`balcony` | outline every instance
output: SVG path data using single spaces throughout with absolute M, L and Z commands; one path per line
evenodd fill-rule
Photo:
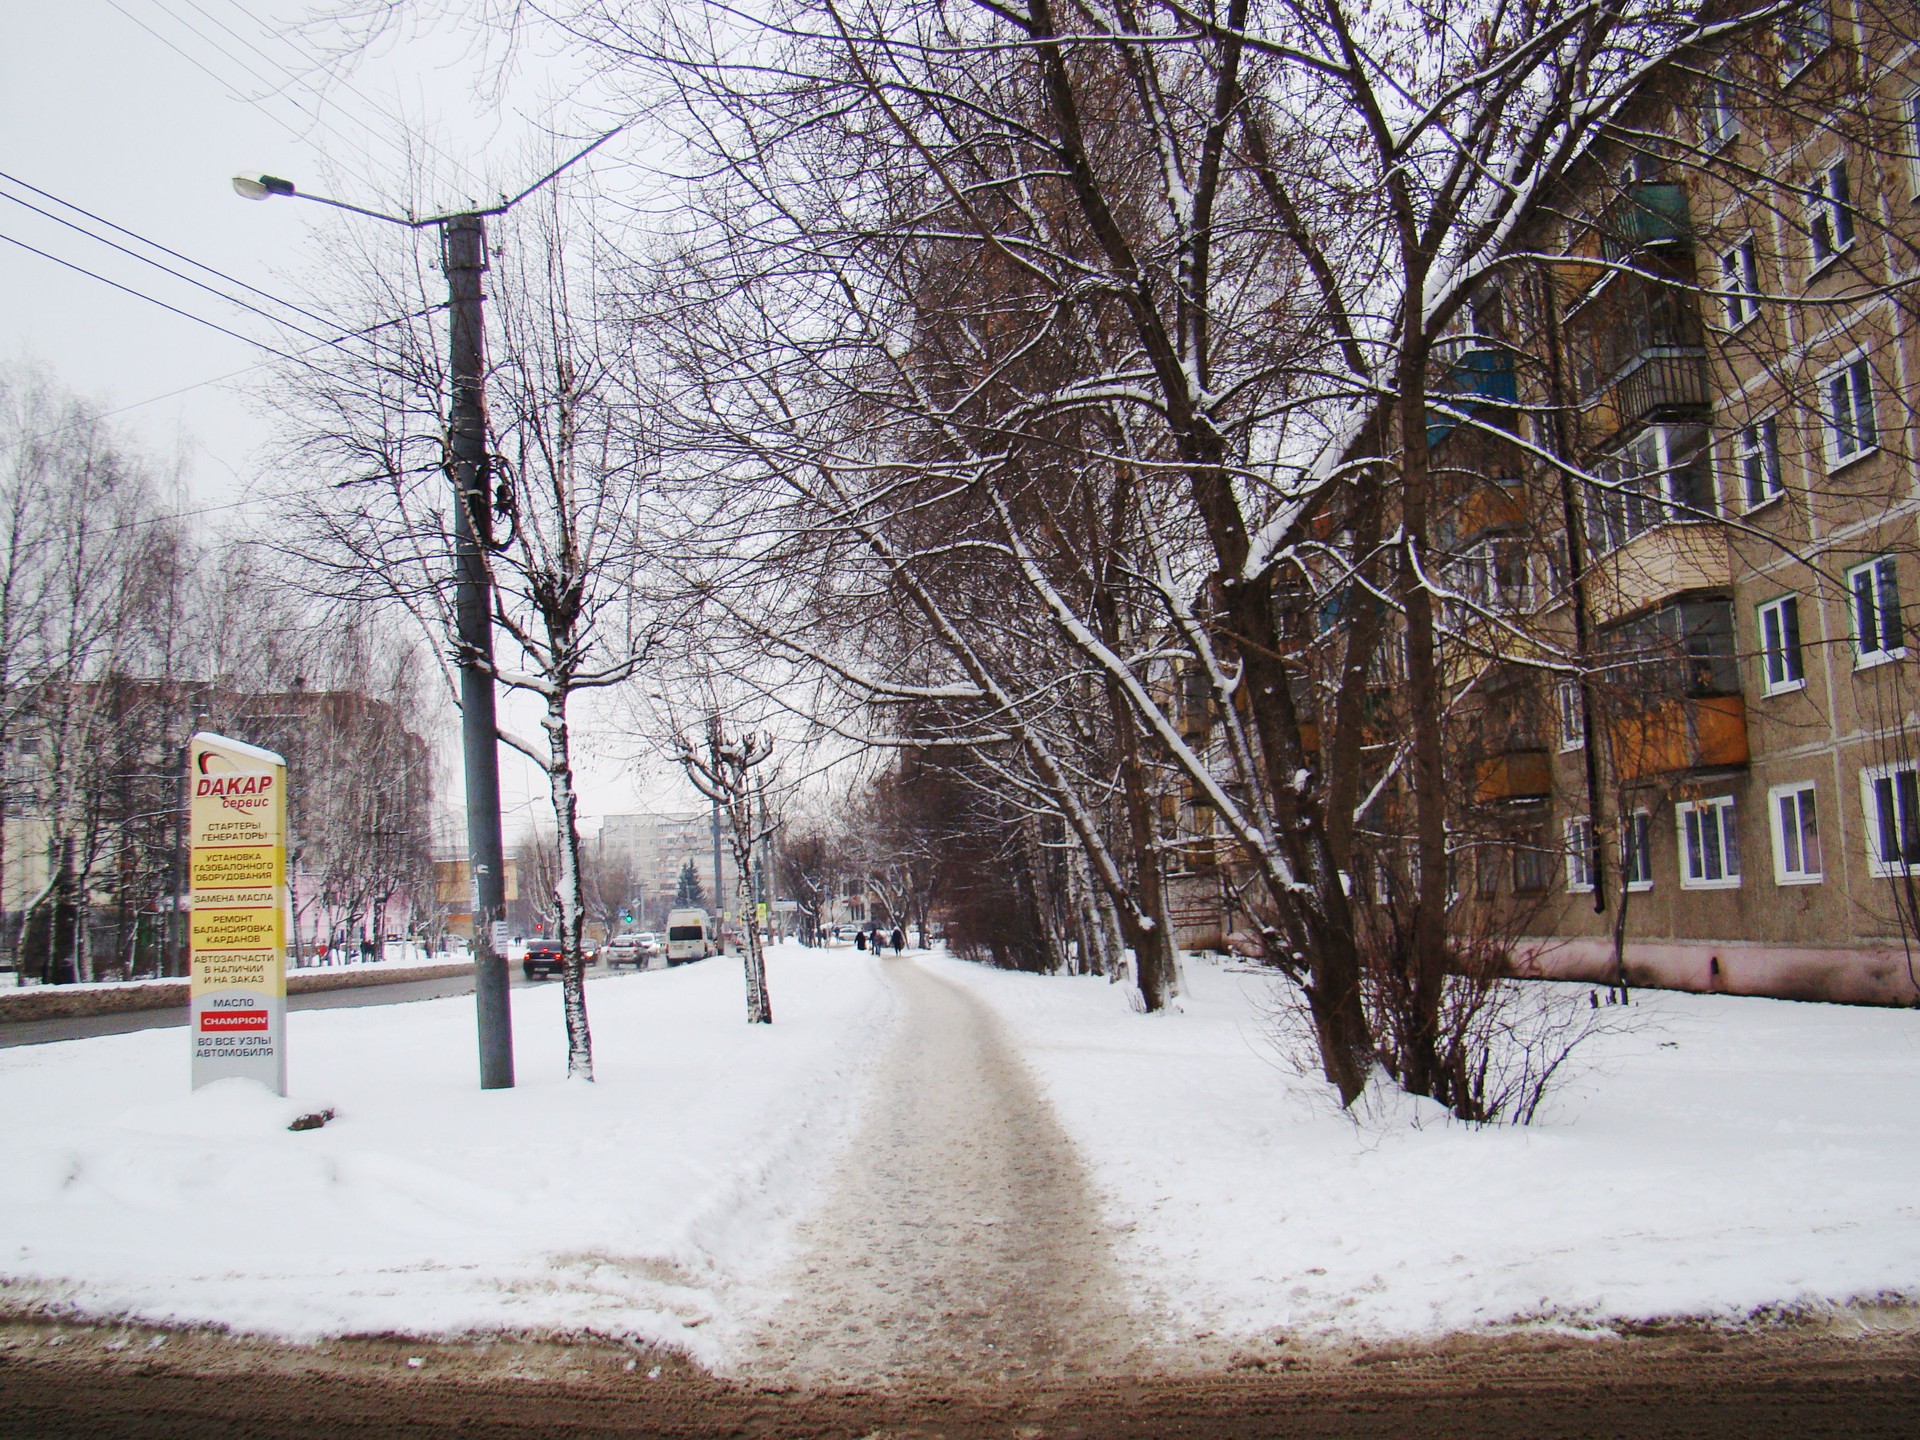
M 1628 262 L 1650 246 L 1688 242 L 1692 237 L 1689 200 L 1685 187 L 1679 184 L 1651 182 L 1633 184 L 1604 209 L 1597 225 L 1601 254 L 1612 263 Z
M 1532 749 L 1516 749 L 1480 760 L 1476 766 L 1476 801 L 1483 804 L 1511 801 L 1534 800 L 1549 797 L 1552 789 L 1552 770 L 1550 756 L 1544 748 Z
M 1476 417 L 1489 409 L 1511 409 L 1519 403 L 1512 353 L 1501 347 L 1466 351 L 1450 362 L 1431 390 L 1435 398 L 1443 399 L 1454 410 Z M 1444 439 L 1461 423 L 1457 415 L 1436 413 L 1430 410 L 1427 425 L 1427 444 L 1432 447 Z
M 1719 525 L 1710 523 L 1665 523 L 1644 531 L 1597 561 L 1589 572 L 1587 597 L 1594 622 L 1602 626 L 1651 608 L 1677 595 L 1730 588 L 1732 581 L 1732 552 L 1728 535 Z
M 1583 442 L 1589 446 L 1600 446 L 1613 436 L 1645 424 L 1702 418 L 1710 405 L 1706 348 L 1698 343 L 1655 344 L 1634 353 L 1612 378 L 1583 399 L 1580 421 Z
M 1747 766 L 1750 756 L 1743 698 L 1735 694 L 1674 700 L 1614 721 L 1609 728 L 1619 779 L 1629 783 L 1690 771 L 1732 769 Z

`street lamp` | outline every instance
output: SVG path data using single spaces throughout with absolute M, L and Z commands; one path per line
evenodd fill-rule
M 233 190 L 245 199 L 296 198 L 413 229 L 439 228 L 449 289 L 451 394 L 449 451 L 454 492 L 455 620 L 460 652 L 461 703 L 470 877 L 473 888 L 477 1015 L 482 1089 L 511 1088 L 514 1078 L 508 986 L 505 875 L 500 809 L 490 587 L 483 546 L 491 543 L 489 476 L 484 385 L 485 370 L 482 273 L 487 269 L 485 218 L 507 212 L 621 132 L 620 127 L 605 133 L 515 195 L 489 207 L 422 217 L 397 216 L 298 190 L 294 182 L 277 176 L 232 177 Z

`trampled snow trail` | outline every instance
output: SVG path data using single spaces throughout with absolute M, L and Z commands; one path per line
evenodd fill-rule
M 1138 1370 L 1142 1356 L 1079 1157 L 984 1004 L 907 959 L 884 962 L 907 1007 L 904 1021 L 877 1077 L 871 1114 L 849 1150 L 833 1194 L 798 1232 L 800 1259 L 788 1281 L 789 1299 L 742 1358 L 749 1374 L 849 1383 L 921 1378 L 982 1381 Z

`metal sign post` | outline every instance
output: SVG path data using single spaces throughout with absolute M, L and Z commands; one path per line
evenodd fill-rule
M 193 1088 L 235 1076 L 251 1077 L 281 1096 L 286 1095 L 286 763 L 278 754 L 220 736 L 199 732 L 190 741 L 188 785 L 191 840 L 190 1019 Z

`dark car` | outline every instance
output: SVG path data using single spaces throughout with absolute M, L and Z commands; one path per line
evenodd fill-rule
M 563 972 L 563 948 L 559 940 L 533 939 L 527 942 L 523 962 L 523 971 L 527 980 L 532 981 L 544 975 L 558 977 Z
M 564 950 L 561 942 L 556 939 L 535 938 L 527 940 L 523 960 L 523 971 L 529 982 L 543 975 L 561 976 L 564 966 Z M 583 946 L 583 962 L 587 968 L 598 964 L 598 953 L 594 947 Z

